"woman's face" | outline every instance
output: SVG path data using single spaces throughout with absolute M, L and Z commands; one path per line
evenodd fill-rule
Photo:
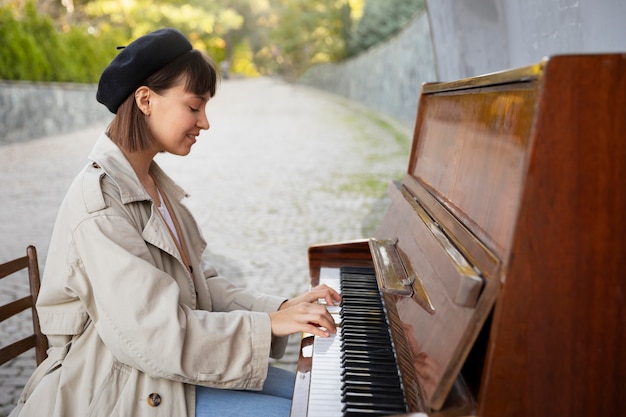
M 206 105 L 209 99 L 209 92 L 205 95 L 198 95 L 184 90 L 185 80 L 183 79 L 177 84 L 160 95 L 149 89 L 149 100 L 148 127 L 154 139 L 157 152 L 165 152 L 183 156 L 188 154 L 201 130 L 207 130 L 210 126 L 206 114 Z

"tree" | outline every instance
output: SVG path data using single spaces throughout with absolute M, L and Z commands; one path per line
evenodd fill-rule
M 218 62 L 228 59 L 232 71 L 249 75 L 262 74 L 277 74 L 292 78 L 299 77 L 310 65 L 341 60 L 349 53 L 355 53 L 385 38 L 402 27 L 424 0 L 212 0 L 208 2 L 204 0 L 0 0 L 3 5 L 0 9 L 6 15 L 0 15 L 0 41 L 10 46 L 1 51 L 0 76 L 21 79 L 91 82 L 98 77 L 104 67 L 117 52 L 116 46 L 124 45 L 142 35 L 160 27 L 176 27 L 188 36 L 195 47 L 206 51 Z M 34 5 L 29 13 L 23 2 Z
M 353 56 L 385 40 L 399 31 L 408 23 L 417 12 L 425 8 L 424 0 L 366 0 L 364 6 L 363 15 L 356 25 L 354 31 L 350 33 L 347 43 L 346 52 L 346 56 Z
M 344 22 L 342 18 L 350 8 L 347 0 L 275 0 L 272 9 L 275 14 L 275 20 L 269 29 L 268 44 L 259 51 L 260 56 L 265 56 L 269 71 L 290 77 L 296 77 L 312 64 L 335 61 L 341 59 L 344 55 L 345 37 Z M 274 59 L 271 65 L 268 58 Z
M 120 38 L 115 30 L 104 36 L 91 35 L 87 26 L 79 24 L 71 25 L 59 25 L 50 16 L 40 14 L 34 2 L 28 1 L 20 8 L 10 5 L 0 8 L 0 42 L 3 46 L 0 50 L 0 79 L 42 81 L 55 81 L 92 83 L 96 81 L 104 67 L 116 53 L 114 46 Z
M 196 0 L 185 1 L 181 0 L 158 1 L 146 0 L 132 0 L 121 2 L 117 0 L 94 0 L 84 5 L 83 10 L 88 20 L 100 31 L 107 31 L 114 27 L 124 27 L 129 41 L 160 27 L 175 27 L 187 35 L 195 46 L 208 51 L 214 57 L 223 55 L 224 42 L 223 37 L 229 31 L 242 26 L 243 18 L 236 10 L 226 5 L 227 0 L 207 2 Z

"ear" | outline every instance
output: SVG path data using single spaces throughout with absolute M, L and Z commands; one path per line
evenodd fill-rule
M 134 95 L 136 104 L 138 107 L 144 114 L 149 116 L 151 112 L 150 102 L 151 96 L 151 90 L 145 86 L 141 86 L 136 90 Z

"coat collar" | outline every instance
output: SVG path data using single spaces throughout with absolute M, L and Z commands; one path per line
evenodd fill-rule
M 92 161 L 100 166 L 107 176 L 111 178 L 119 188 L 121 199 L 124 204 L 137 201 L 152 200 L 141 184 L 132 167 L 120 149 L 104 132 L 97 141 L 88 157 Z M 157 181 L 165 193 L 171 198 L 179 201 L 184 197 L 188 196 L 183 189 L 176 184 L 158 165 L 155 161 L 152 161 L 150 172 Z
M 125 204 L 140 201 L 153 201 L 141 184 L 130 164 L 120 149 L 106 134 L 102 134 L 97 141 L 89 155 L 89 159 L 100 166 L 107 176 L 113 180 L 119 189 L 121 202 Z M 187 246 L 192 264 L 198 267 L 196 272 L 191 274 L 189 288 L 195 288 L 199 285 L 206 286 L 201 269 L 202 254 L 206 246 L 206 242 L 200 233 L 198 226 L 188 209 L 179 201 L 188 195 L 153 161 L 150 170 L 164 193 L 168 196 L 173 207 L 174 213 L 183 224 L 184 229 L 182 232 L 187 240 Z M 178 259 L 181 264 L 186 269 L 185 265 L 164 222 L 159 217 L 152 204 L 151 214 L 147 224 L 141 232 L 144 239 L 151 244 Z M 211 303 L 205 292 L 200 292 L 200 305 L 210 308 Z M 195 306 L 197 301 L 189 301 L 189 306 Z M 194 297 L 195 292 L 190 296 L 190 300 Z

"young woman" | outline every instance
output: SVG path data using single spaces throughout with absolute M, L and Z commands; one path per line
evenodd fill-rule
M 328 303 L 340 302 L 340 296 L 329 287 L 319 287 L 291 300 L 267 295 L 258 295 L 235 287 L 203 262 L 202 255 L 206 245 L 192 216 L 180 200 L 186 195 L 152 160 L 159 151 L 187 156 L 201 131 L 210 128 L 204 108 L 215 92 L 218 77 L 211 59 L 193 47 L 181 32 L 167 27 L 139 38 L 122 50 L 101 75 L 96 98 L 116 115 L 105 133 L 98 140 L 89 156 L 90 162 L 74 180 L 60 208 L 52 237 L 37 307 L 43 332 L 47 335 L 51 346 L 48 356 L 31 377 L 12 416 L 177 416 L 276 416 L 289 414 L 294 375 L 268 366 L 268 356 L 281 357 L 289 334 L 302 331 L 324 336 L 337 330 L 325 307 L 314 302 L 322 297 Z

